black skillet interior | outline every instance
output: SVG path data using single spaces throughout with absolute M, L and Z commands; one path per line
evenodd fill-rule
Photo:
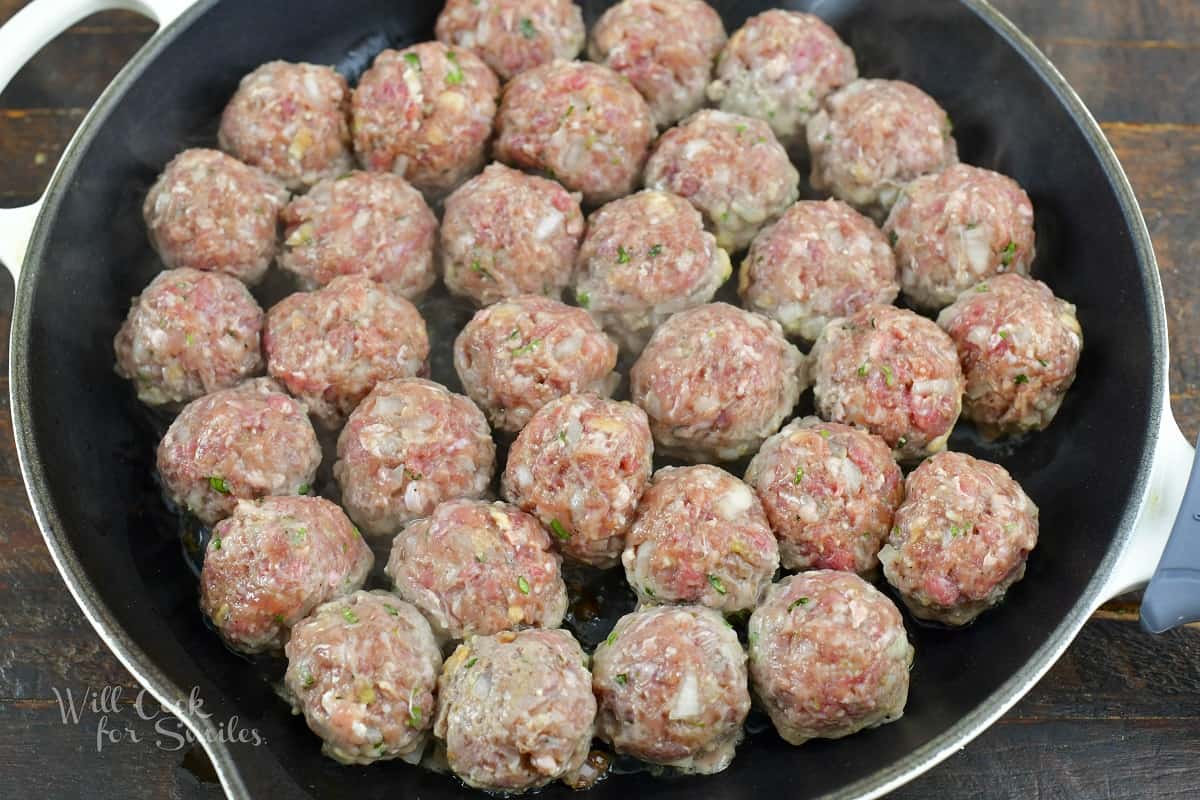
M 262 670 L 229 653 L 205 626 L 197 609 L 195 579 L 181 556 L 176 529 L 152 478 L 156 431 L 112 369 L 111 339 L 134 296 L 160 268 L 144 235 L 139 205 L 148 186 L 167 160 L 184 146 L 211 145 L 215 119 L 243 73 L 274 58 L 344 64 L 355 47 L 428 39 L 438 7 L 425 3 L 370 0 L 297 4 L 288 0 L 218 3 L 183 31 L 133 79 L 52 199 L 53 224 L 34 283 L 26 358 L 32 431 L 48 492 L 64 527 L 58 533 L 77 554 L 99 596 L 131 637 L 184 692 L 195 685 L 217 723 L 237 714 L 240 728 L 257 728 L 267 739 L 261 747 L 234 746 L 234 758 L 255 797 L 453 797 L 462 791 L 452 779 L 395 763 L 348 769 L 318 755 L 318 742 L 276 697 Z M 1042 539 L 1026 574 L 1003 607 L 958 633 L 912 627 L 917 655 L 907 713 L 900 722 L 846 740 L 787 747 L 770 730 L 752 735 L 729 770 L 718 776 L 659 780 L 644 774 L 616 774 L 591 792 L 596 797 L 750 798 L 773 792 L 799 798 L 831 793 L 902 761 L 981 704 L 1020 668 L 1069 612 L 1111 543 L 1125 509 L 1147 438 L 1154 359 L 1150 294 L 1112 186 L 1076 121 L 1020 54 L 969 8 L 949 0 L 830 0 L 788 5 L 814 9 L 833 24 L 855 51 L 864 76 L 902 78 L 922 86 L 950 111 L 963 160 L 1009 173 L 1028 189 L 1038 214 L 1037 275 L 1078 306 L 1087 344 L 1077 382 L 1050 431 L 988 455 L 1006 464 L 1042 509 Z M 769 3 L 717 2 L 730 32 Z M 980 452 L 981 445 L 963 430 L 952 446 Z M 587 18 L 593 22 L 606 3 L 587 2 Z

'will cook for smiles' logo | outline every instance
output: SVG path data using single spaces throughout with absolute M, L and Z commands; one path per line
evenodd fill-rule
M 79 691 L 53 689 L 64 725 L 84 726 L 95 724 L 95 750 L 100 753 L 108 746 L 123 743 L 150 743 L 162 750 L 170 752 L 179 751 L 197 741 L 197 736 L 179 721 L 176 715 L 185 714 L 211 721 L 212 714 L 204 710 L 198 689 L 193 687 L 187 698 L 172 704 L 160 704 L 146 689 L 140 689 L 130 700 L 123 686 L 113 685 L 98 688 L 87 687 Z M 214 731 L 207 735 L 214 741 L 258 746 L 266 741 L 257 729 L 241 727 L 237 716 L 232 716 L 226 722 L 213 724 Z

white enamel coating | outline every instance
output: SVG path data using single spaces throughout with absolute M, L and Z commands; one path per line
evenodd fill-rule
M 4 89 L 21 68 L 44 46 L 72 25 L 97 12 L 119 9 L 138 12 L 156 21 L 160 30 L 193 4 L 194 0 L 33 0 L 0 28 L 0 92 Z M 42 203 L 40 199 L 29 205 L 11 209 L 0 209 L 0 259 L 16 280 Z

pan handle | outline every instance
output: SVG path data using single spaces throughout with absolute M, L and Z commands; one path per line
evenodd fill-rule
M 0 27 L 0 92 L 4 89 L 18 71 L 44 46 L 71 26 L 90 15 L 101 11 L 118 9 L 134 11 L 149 17 L 158 23 L 160 31 L 197 0 L 33 0 Z M 42 197 L 24 208 L 0 209 L 0 259 L 16 280 L 42 205 Z

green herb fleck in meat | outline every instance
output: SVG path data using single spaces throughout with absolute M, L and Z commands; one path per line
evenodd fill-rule
M 519 576 L 517 583 L 518 588 L 521 593 L 527 595 L 530 593 L 530 586 L 528 580 L 523 576 Z
M 614 676 L 614 681 L 618 684 L 622 686 L 627 685 L 628 678 L 626 673 L 622 673 Z
M 342 616 L 348 623 L 353 624 L 357 623 L 359 619 L 355 612 L 351 608 L 347 607 L 342 610 Z
M 717 593 L 724 595 L 728 592 L 722 581 L 717 575 L 709 574 L 707 579 Z
M 422 67 L 419 55 L 415 53 L 410 52 L 404 54 L 405 61 L 412 67 L 417 70 L 421 70 Z
M 228 495 L 232 492 L 225 479 L 218 476 L 208 476 L 208 483 L 211 489 L 223 495 Z
M 525 39 L 534 39 L 537 35 L 537 31 L 531 19 L 526 17 L 521 19 L 519 26 L 521 34 Z
M 792 611 L 799 606 L 807 605 L 810 601 L 809 597 L 800 597 L 791 603 L 788 608 L 788 612 Z
M 892 369 L 886 365 L 880 367 L 881 371 L 884 376 L 886 385 L 890 387 L 894 386 L 895 381 Z
M 586 310 L 590 304 L 590 296 L 586 291 L 576 290 L 575 296 L 577 305 Z
M 618 263 L 623 264 L 630 262 L 630 256 L 629 252 L 625 249 L 623 245 L 618 245 L 618 257 L 617 259 Z
M 555 536 L 559 539 L 565 541 L 570 539 L 571 534 L 558 519 L 553 519 L 550 524 L 550 527 Z
M 792 481 L 794 485 L 800 485 L 804 477 L 805 473 L 803 467 L 797 467 Z
M 655 244 L 650 247 L 648 251 L 648 257 L 654 258 L 660 255 L 663 248 L 661 244 Z
M 1016 243 L 1010 240 L 1002 251 L 1001 263 L 1006 267 L 1011 264 L 1016 252 Z
M 445 82 L 449 85 L 457 85 L 463 82 L 464 76 L 460 66 L 457 61 L 457 55 L 452 51 L 447 51 L 446 56 L 452 67 L 447 73 L 445 77 Z
M 222 548 L 222 541 L 220 537 L 213 537 L 211 541 L 211 549 L 218 551 Z
M 539 339 L 534 339 L 526 344 L 512 350 L 511 354 L 514 358 L 526 355 L 532 352 L 540 344 L 541 340 Z
M 1027 375 L 1023 373 L 1020 373 L 1015 376 L 1014 380 L 1016 384 L 1020 385 L 1028 383 L 1028 379 Z

